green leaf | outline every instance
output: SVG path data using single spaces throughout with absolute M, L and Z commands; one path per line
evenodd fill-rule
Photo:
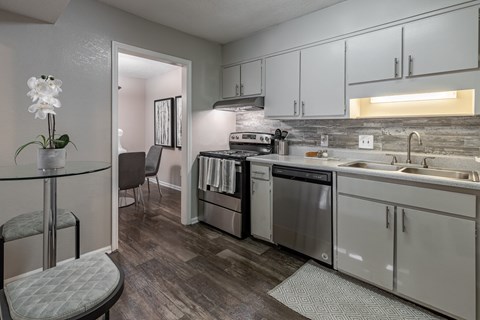
M 69 137 L 67 134 L 63 134 L 58 138 L 53 140 L 54 145 L 56 149 L 60 149 L 65 148 L 68 144 L 70 142 Z
M 41 148 L 45 148 L 45 145 L 40 141 L 31 141 L 21 146 L 16 150 L 14 158 L 15 164 L 17 164 L 17 158 L 21 151 L 22 151 L 28 146 L 33 144 L 37 144 L 41 146 L 43 147 Z

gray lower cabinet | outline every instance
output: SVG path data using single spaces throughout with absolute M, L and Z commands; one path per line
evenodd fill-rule
M 271 165 L 251 164 L 251 183 L 250 187 L 251 199 L 251 233 L 254 237 L 271 242 L 272 242 L 272 193 L 271 170 Z
M 464 319 L 476 319 L 476 220 L 476 195 L 382 182 L 338 175 L 337 230 L 337 265 L 339 270 L 355 276 L 383 288 L 452 316 Z M 416 194 L 411 198 L 415 208 L 409 203 L 404 195 L 409 192 Z M 444 211 L 438 210 L 438 203 L 448 199 L 449 205 L 444 205 Z
M 376 202 L 363 200 L 346 196 L 339 195 L 337 205 L 338 210 L 337 223 L 337 264 L 339 270 L 358 276 L 367 281 L 389 290 L 393 289 L 394 240 L 393 207 Z
M 439 308 L 464 319 L 475 319 L 476 288 L 475 255 L 475 221 L 412 209 L 397 207 L 397 292 L 403 295 Z

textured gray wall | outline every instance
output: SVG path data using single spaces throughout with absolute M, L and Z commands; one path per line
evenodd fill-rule
M 221 49 L 218 45 L 145 20 L 93 0 L 72 0 L 55 25 L 41 23 L 26 18 L 0 11 L 0 67 L 2 76 L 0 80 L 0 131 L 1 139 L 0 165 L 13 165 L 13 154 L 18 146 L 46 131 L 46 122 L 34 119 L 27 109 L 31 102 L 27 96 L 27 79 L 34 75 L 51 74 L 63 80 L 63 92 L 60 97 L 63 107 L 58 111 L 57 124 L 58 132 L 68 132 L 78 148 L 78 152 L 69 147 L 68 160 L 94 160 L 111 162 L 111 88 L 111 55 L 112 41 L 119 42 L 191 60 L 192 66 L 193 150 L 203 148 L 204 142 L 197 139 L 204 132 L 210 132 L 210 123 L 203 112 L 211 112 L 211 105 L 218 99 Z M 111 170 L 77 177 L 60 178 L 58 184 L 59 207 L 72 209 L 81 219 L 81 251 L 87 252 L 111 245 Z M 42 208 L 42 182 L 38 181 L 0 182 L 0 224 L 20 213 Z M 6 278 L 41 267 L 41 237 L 36 237 L 6 244 Z M 59 261 L 73 256 L 73 233 L 71 229 L 59 236 Z M 18 158 L 20 163 L 35 162 L 35 148 L 31 147 Z M 230 130 L 225 130 L 224 136 L 235 127 L 232 119 Z
M 307 146 L 320 146 L 320 134 L 329 134 L 329 147 L 334 148 L 358 149 L 358 135 L 374 135 L 374 149 L 380 151 L 406 151 L 407 137 L 409 132 L 416 130 L 421 134 L 423 145 L 419 147 L 416 141 L 412 142 L 412 151 L 425 153 L 444 154 L 464 156 L 480 156 L 480 117 L 450 117 L 416 118 L 377 119 L 302 120 L 274 120 L 264 119 L 263 111 L 237 113 L 237 131 L 257 131 L 273 133 L 277 127 L 290 132 L 288 139 L 292 145 Z

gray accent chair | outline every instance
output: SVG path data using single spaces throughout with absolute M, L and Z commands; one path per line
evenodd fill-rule
M 45 270 L 7 284 L 4 289 L 0 291 L 0 312 L 2 320 L 94 320 L 104 315 L 105 319 L 109 319 L 109 310 L 118 300 L 123 292 L 124 284 L 124 275 L 122 269 L 104 253 L 86 254 L 79 259 L 67 262 L 50 269 Z
M 142 189 L 140 188 L 145 181 L 145 152 L 127 152 L 119 155 L 119 173 L 118 177 L 119 185 L 119 191 L 125 191 L 131 189 L 133 189 L 135 201 L 136 204 L 139 198 L 143 205 L 145 212 L 145 206 Z
M 152 177 L 155 176 L 159 193 L 159 196 L 162 197 L 163 195 L 161 191 L 157 174 L 158 174 L 159 167 L 160 165 L 163 148 L 163 147 L 155 145 L 151 146 L 147 154 L 145 171 L 145 175 L 147 179 L 148 192 L 150 193 L 150 183 L 148 177 Z
M 0 289 L 3 289 L 4 285 L 4 245 L 8 242 L 33 236 L 43 234 L 43 211 L 36 211 L 19 215 L 7 221 L 4 225 L 0 226 Z M 71 227 L 75 227 L 75 257 L 76 259 L 80 258 L 80 221 L 72 212 L 58 208 L 57 213 L 57 230 L 63 229 Z

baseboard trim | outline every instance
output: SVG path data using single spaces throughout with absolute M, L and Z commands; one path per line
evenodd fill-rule
M 159 181 L 159 184 L 162 186 L 179 191 L 181 191 L 181 186 L 174 185 L 163 181 Z M 157 179 L 149 177 L 151 178 L 148 178 L 150 182 L 156 184 L 156 180 Z
M 34 270 L 18 275 L 5 280 L 4 282 L 5 284 L 21 279 L 40 272 L 43 271 L 43 268 L 39 268 Z M 102 248 L 82 254 L 81 256 L 86 256 L 97 253 L 101 252 L 104 253 L 111 253 L 111 246 L 107 246 L 107 247 Z M 68 258 L 70 259 L 63 260 L 57 263 L 57 265 L 61 265 L 74 260 L 74 258 Z
M 190 224 L 195 224 L 199 222 L 199 221 L 198 217 L 195 217 L 191 219 Z

